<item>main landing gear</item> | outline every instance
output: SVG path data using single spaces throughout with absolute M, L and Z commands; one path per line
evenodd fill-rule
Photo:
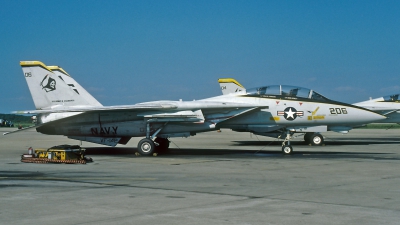
M 304 138 L 305 142 L 310 145 L 315 146 L 320 146 L 324 144 L 324 140 L 323 136 L 319 133 L 305 133 Z
M 157 137 L 154 141 L 150 138 L 145 138 L 139 141 L 138 146 L 138 151 L 140 154 L 141 155 L 148 156 L 158 153 L 164 152 L 168 150 L 170 141 L 167 138 L 163 138 Z
M 138 152 L 142 155 L 152 155 L 155 151 L 155 144 L 152 139 L 148 138 L 143 138 L 145 139 L 140 140 L 138 144 Z
M 164 127 L 167 123 L 166 123 L 162 126 L 151 136 L 150 135 L 150 125 L 148 122 L 147 125 L 146 138 L 143 139 L 139 141 L 137 148 L 140 155 L 148 156 L 167 151 L 168 150 L 170 141 L 166 138 L 156 137 L 156 136 Z

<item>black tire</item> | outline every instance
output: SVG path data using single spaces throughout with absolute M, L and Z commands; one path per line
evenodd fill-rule
M 324 144 L 324 139 L 322 135 L 318 133 L 314 133 L 309 139 L 309 143 L 314 146 L 320 146 Z
M 282 153 L 285 155 L 291 155 L 293 152 L 293 147 L 290 145 L 286 145 L 282 146 Z
M 156 151 L 159 152 L 166 152 L 168 150 L 170 142 L 167 138 L 163 138 L 157 137 L 154 142 L 158 144 L 158 146 L 156 146 Z
M 155 146 L 154 142 L 151 139 L 145 138 L 141 140 L 140 140 L 138 144 L 138 152 L 142 155 L 148 156 L 153 154 L 155 151 Z
M 311 136 L 315 133 L 310 132 L 306 132 L 308 133 L 305 133 L 304 137 L 304 141 L 308 144 L 310 144 L 310 142 Z

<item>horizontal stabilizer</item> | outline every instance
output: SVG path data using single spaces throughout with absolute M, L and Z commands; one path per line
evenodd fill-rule
M 29 130 L 33 128 L 36 128 L 40 126 L 34 125 L 32 126 L 31 126 L 24 128 L 8 132 L 3 133 L 3 135 L 6 135 L 19 132 Z

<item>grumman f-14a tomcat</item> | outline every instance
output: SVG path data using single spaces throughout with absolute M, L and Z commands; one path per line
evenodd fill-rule
M 189 137 L 197 133 L 217 130 L 223 128 L 244 131 L 248 131 L 259 134 L 276 133 L 283 137 L 282 150 L 284 154 L 291 154 L 293 150 L 290 140 L 295 132 L 314 132 L 316 137 L 323 138 L 317 132 L 330 130 L 339 131 L 346 131 L 352 126 L 381 120 L 387 117 L 367 109 L 331 100 L 310 89 L 288 86 L 276 86 L 269 88 L 264 87 L 245 90 L 205 99 L 193 101 L 157 101 L 117 106 L 103 106 L 63 70 L 58 67 L 48 67 L 40 61 L 21 61 L 20 63 L 35 105 L 36 109 L 17 112 L 22 113 L 36 114 L 37 122 L 35 127 L 38 132 L 50 135 L 63 135 L 73 139 L 97 143 L 110 146 L 127 143 L 131 137 L 144 137 L 138 144 L 138 152 L 144 156 L 169 148 L 169 138 L 178 137 Z
M 308 95 L 312 100 L 311 94 L 316 92 L 311 90 L 299 87 L 283 85 L 274 85 L 255 88 L 247 90 L 237 81 L 231 78 L 222 78 L 218 80 L 223 94 L 225 95 L 230 94 L 245 93 L 256 93 L 259 95 L 273 99 L 277 99 L 276 105 L 285 104 L 285 100 L 298 100 L 304 103 L 301 99 Z M 361 107 L 378 113 L 383 116 L 386 116 L 386 119 L 375 121 L 372 123 L 396 123 L 400 124 L 400 94 L 394 94 L 353 104 L 349 106 Z M 339 127 L 337 124 L 331 125 L 327 122 L 326 126 L 322 126 L 327 115 L 317 111 L 313 111 L 312 115 L 307 117 L 308 120 L 320 120 L 321 124 L 320 129 L 318 132 L 310 130 L 311 129 L 296 130 L 296 132 L 304 132 L 304 140 L 311 145 L 322 145 L 324 141 L 323 136 L 319 134 L 320 132 L 333 131 L 341 133 L 346 133 L 353 128 L 362 126 L 366 124 L 349 123 Z M 276 137 L 283 137 L 279 131 L 261 132 L 257 130 L 246 127 L 242 128 L 232 129 L 235 131 L 246 131 L 265 136 Z M 329 107 L 329 116 L 338 116 L 344 114 L 348 114 L 347 108 L 348 104 L 336 102 L 336 104 L 342 104 L 344 107 Z M 322 96 L 317 98 L 320 101 L 332 102 L 332 101 Z M 292 96 L 288 97 L 287 96 L 288 91 L 284 90 L 290 90 Z M 281 114 L 281 111 L 277 110 L 277 115 Z M 280 117 L 277 118 L 279 121 Z

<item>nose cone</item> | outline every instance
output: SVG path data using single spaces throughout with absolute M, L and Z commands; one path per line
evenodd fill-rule
M 359 113 L 358 114 L 358 119 L 365 123 L 369 123 L 376 122 L 386 119 L 387 117 L 378 113 L 364 109 L 358 109 Z
M 372 117 L 374 117 L 378 120 L 388 119 L 387 118 L 387 117 L 383 115 L 377 113 Z

